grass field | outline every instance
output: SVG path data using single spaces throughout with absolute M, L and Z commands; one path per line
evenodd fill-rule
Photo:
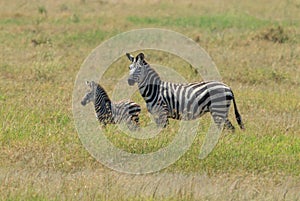
M 0 0 L 0 7 L 0 109 L 0 200 L 256 200 L 300 200 L 300 22 L 300 1 L 273 1 L 272 5 L 266 1 L 192 1 L 119 1 L 94 0 L 60 1 L 16 1 Z M 210 122 L 209 114 L 202 118 L 198 135 L 189 151 L 175 163 L 158 173 L 143 175 L 129 175 L 113 171 L 102 165 L 89 154 L 81 143 L 75 128 L 72 113 L 72 95 L 75 79 L 82 63 L 92 50 L 104 41 L 122 32 L 145 27 L 165 28 L 179 32 L 191 38 L 207 51 L 217 65 L 224 82 L 231 86 L 235 94 L 237 103 L 245 124 L 246 131 L 238 130 L 234 133 L 224 131 L 217 145 L 211 154 L 202 161 L 197 158 Z M 130 139 L 112 126 L 108 130 L 107 135 L 115 145 L 131 152 L 142 153 L 151 152 L 167 145 L 171 140 L 178 122 L 171 121 L 171 125 L 158 136 L 148 141 L 141 141 Z M 158 51 L 144 51 L 149 57 L 149 62 L 171 67 L 190 81 L 200 81 L 190 66 L 179 59 Z M 129 63 L 124 56 L 112 65 L 101 82 L 111 96 L 114 82 L 127 73 Z M 135 98 L 145 108 L 141 97 Z M 147 120 L 145 111 L 141 119 Z M 229 118 L 234 119 L 232 110 Z

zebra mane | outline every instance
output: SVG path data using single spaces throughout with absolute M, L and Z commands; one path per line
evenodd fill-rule
M 111 102 L 111 101 L 107 93 L 103 87 L 99 84 L 97 84 L 96 95 L 98 96 L 95 98 L 100 98 L 99 94 L 100 95 L 102 95 L 100 96 L 106 100 L 104 101 L 108 101 Z
M 142 60 L 142 64 L 145 66 L 149 65 L 150 66 L 145 60 Z
M 147 73 L 150 74 L 154 74 L 156 78 L 157 77 L 159 80 L 160 81 L 162 81 L 159 74 L 155 69 L 151 67 L 149 63 L 148 63 L 144 60 L 143 59 L 143 64 L 146 68 Z

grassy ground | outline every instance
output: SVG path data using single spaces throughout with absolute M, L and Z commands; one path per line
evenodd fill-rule
M 63 200 L 78 199 L 93 200 L 225 200 L 300 200 L 300 70 L 300 18 L 299 14 L 300 4 L 296 1 L 274 1 L 271 6 L 267 1 L 253 1 L 241 2 L 230 0 L 225 2 L 187 1 L 141 1 L 137 3 L 133 1 L 42 1 L 34 2 L 1 0 L 0 5 L 0 128 L 0 200 Z M 225 82 L 233 88 L 246 128 L 244 132 L 238 130 L 233 134 L 225 131 L 213 152 L 204 161 L 197 158 L 210 120 L 208 115 L 201 120 L 201 129 L 190 150 L 176 163 L 156 174 L 137 176 L 117 173 L 103 166 L 90 156 L 81 143 L 74 126 L 72 112 L 72 98 L 73 84 L 81 64 L 93 49 L 102 42 L 119 33 L 130 30 L 145 27 L 159 27 L 177 31 L 193 39 L 209 53 L 215 62 Z M 160 135 L 146 143 L 130 139 L 112 128 L 108 135 L 114 144 L 132 152 L 150 152 L 168 144 L 172 137 L 173 130 L 169 127 Z M 188 65 L 160 52 L 145 51 L 151 58 L 151 62 L 172 67 L 192 82 L 198 79 Z M 111 92 L 113 83 L 120 76 L 126 75 L 128 62 L 123 57 L 110 67 L 102 84 Z M 171 121 L 171 125 L 177 126 L 177 122 Z M 232 110 L 229 118 L 234 119 Z M 136 99 L 142 104 L 141 98 Z

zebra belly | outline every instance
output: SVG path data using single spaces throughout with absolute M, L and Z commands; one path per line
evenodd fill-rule
M 128 108 L 126 107 L 126 103 L 124 102 L 118 102 L 120 103 L 116 103 L 112 104 L 112 115 L 114 123 L 118 123 L 117 124 L 125 121 L 126 122 L 130 117 L 128 113 Z
M 209 108 L 209 104 L 205 104 L 204 106 L 200 105 L 198 105 L 196 101 L 193 101 L 192 103 L 184 105 L 179 105 L 179 107 L 178 109 L 174 108 L 170 108 L 168 117 L 173 119 L 180 120 L 193 120 L 199 118 L 205 114 L 206 113 L 210 111 Z

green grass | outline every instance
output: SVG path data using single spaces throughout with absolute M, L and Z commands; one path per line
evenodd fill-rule
M 242 2 L 239 4 L 232 2 L 222 8 L 214 4 L 199 1 L 190 3 L 184 1 L 176 3 L 171 2 L 146 4 L 142 2 L 134 3 L 127 1 L 117 4 L 105 1 L 53 2 L 23 4 L 11 1 L 0 7 L 0 41 L 2 45 L 0 59 L 0 200 L 59 200 L 63 199 L 102 200 L 222 200 L 226 198 L 233 200 L 299 200 L 300 158 L 300 114 L 299 50 L 300 37 L 299 22 L 289 17 L 298 15 L 295 9 L 280 19 L 280 13 L 267 12 L 270 4 Z M 240 132 L 231 109 L 230 118 L 238 130 L 234 133 L 224 131 L 216 147 L 205 160 L 198 160 L 199 153 L 210 122 L 209 114 L 201 118 L 197 137 L 189 150 L 176 162 L 158 173 L 138 176 L 115 172 L 104 166 L 89 154 L 81 142 L 74 125 L 72 110 L 72 92 L 77 73 L 82 63 L 92 50 L 104 41 L 119 33 L 145 27 L 159 27 L 177 31 L 193 39 L 207 51 L 218 67 L 224 82 L 233 88 L 238 106 L 246 127 L 245 131 Z M 169 127 L 152 139 L 142 140 L 133 139 L 121 132 L 114 125 L 107 127 L 105 135 L 114 145 L 131 153 L 149 153 L 167 146 L 174 139 L 179 123 L 171 120 Z M 173 55 L 153 50 L 145 50 L 146 59 L 151 63 L 169 66 L 191 82 L 202 80 L 188 63 Z M 128 75 L 128 61 L 124 56 L 111 65 L 100 81 L 111 96 L 114 87 L 121 77 Z M 143 109 L 141 124 L 146 125 L 149 121 L 142 98 L 138 95 L 131 98 L 142 105 Z M 286 2 L 285 7 L 297 8 L 294 2 Z M 253 13 L 239 10 L 250 5 Z M 271 13 L 273 17 L 261 18 L 262 13 Z
M 254 30 L 259 28 L 273 24 L 275 24 L 270 21 L 256 18 L 255 17 L 243 14 L 238 14 L 224 13 L 226 14 L 208 15 L 194 16 L 184 17 L 186 16 L 180 17 L 146 17 L 130 16 L 126 19 L 134 24 L 136 24 L 169 27 L 180 27 L 185 28 L 189 27 L 206 29 L 211 30 L 221 30 L 233 28 L 240 29 Z

